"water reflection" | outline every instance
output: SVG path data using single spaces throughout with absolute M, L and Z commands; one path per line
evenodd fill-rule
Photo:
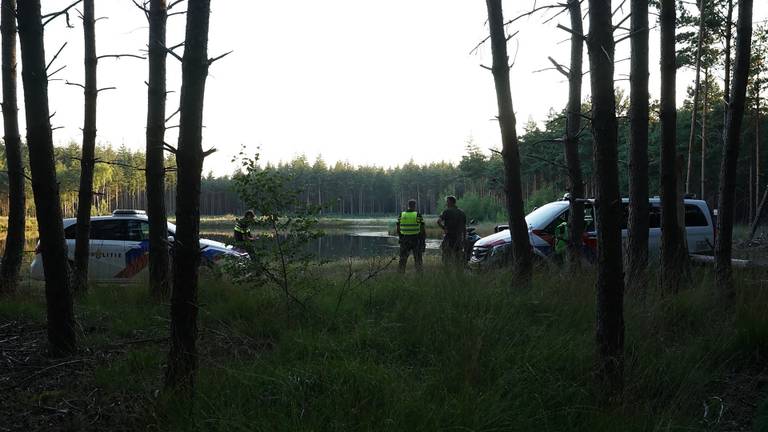
M 399 253 L 398 237 L 389 234 L 380 227 L 372 227 L 380 230 L 354 230 L 345 232 L 341 230 L 326 230 L 324 236 L 311 242 L 308 247 L 320 260 L 332 260 L 350 257 L 361 258 L 379 256 L 393 256 Z M 232 243 L 232 236 L 217 232 L 202 232 L 200 237 L 227 243 Z M 426 239 L 426 255 L 439 253 L 440 239 Z

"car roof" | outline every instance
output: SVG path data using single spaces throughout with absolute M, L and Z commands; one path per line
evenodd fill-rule
M 138 214 L 121 214 L 117 215 L 109 215 L 91 216 L 90 221 L 111 220 L 139 220 L 148 221 L 148 217 L 146 215 Z M 77 222 L 77 218 L 67 218 L 62 220 L 65 228 Z

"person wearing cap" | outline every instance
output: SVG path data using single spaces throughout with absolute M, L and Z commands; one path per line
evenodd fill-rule
M 399 237 L 400 250 L 398 271 L 404 273 L 409 255 L 412 253 L 414 257 L 415 267 L 417 272 L 421 272 L 423 263 L 422 256 L 426 234 L 422 215 L 416 211 L 416 199 L 409 200 L 407 209 L 401 213 L 397 221 L 396 230 Z

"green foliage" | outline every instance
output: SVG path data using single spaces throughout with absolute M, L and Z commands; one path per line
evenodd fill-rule
M 258 241 L 247 241 L 240 244 L 250 255 L 250 260 L 231 261 L 228 267 L 237 281 L 247 284 L 271 283 L 281 288 L 285 295 L 286 305 L 292 301 L 301 302 L 290 292 L 297 279 L 303 277 L 311 266 L 317 265 L 313 255 L 307 248 L 308 243 L 324 235 L 317 227 L 319 208 L 307 204 L 299 199 L 300 191 L 293 187 L 287 174 L 270 168 L 262 169 L 258 164 L 258 155 L 251 158 L 241 153 L 239 161 L 243 170 L 233 177 L 233 184 L 242 201 L 254 211 L 257 217 L 251 223 L 263 231 L 262 238 Z
M 552 186 L 546 186 L 534 192 L 529 198 L 526 202 L 526 214 L 532 211 L 536 208 L 548 203 L 554 201 L 561 199 L 564 195 L 559 191 L 555 190 Z
M 457 202 L 458 207 L 464 211 L 468 219 L 473 219 L 484 222 L 488 221 L 493 222 L 507 221 L 507 214 L 503 203 L 498 199 L 491 196 L 480 196 L 474 193 L 465 193 Z

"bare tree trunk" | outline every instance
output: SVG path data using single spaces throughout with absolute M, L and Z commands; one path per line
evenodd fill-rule
M 768 188 L 766 188 L 762 198 L 758 207 L 757 213 L 751 225 L 748 240 L 752 240 L 754 237 L 757 229 L 762 219 L 764 214 L 766 201 L 768 198 Z
M 623 356 L 624 334 L 623 303 L 624 281 L 623 274 L 621 225 L 623 211 L 619 188 L 618 159 L 618 126 L 616 116 L 614 82 L 614 48 L 611 1 L 589 0 L 590 32 L 587 39 L 591 76 L 592 108 L 592 122 L 595 175 L 597 185 L 596 204 L 596 219 L 599 227 L 598 238 L 597 324 L 596 336 L 598 349 L 598 375 L 612 391 L 620 391 L 623 385 Z
M 2 36 L 2 84 L 3 98 L 2 109 L 4 124 L 4 141 L 7 161 L 9 198 L 8 221 L 5 248 L 0 271 L 0 294 L 7 294 L 16 292 L 22 262 L 25 242 L 25 231 L 26 207 L 23 160 L 18 120 L 16 53 L 17 30 L 16 25 L 16 0 L 3 0 L 0 13 L 0 32 Z
M 173 388 L 191 396 L 193 389 L 195 372 L 197 365 L 197 349 L 198 279 L 200 258 L 199 235 L 201 174 L 204 156 L 202 148 L 202 132 L 205 85 L 209 66 L 207 50 L 210 8 L 210 0 L 188 0 L 185 46 L 182 65 L 182 83 L 180 103 L 180 123 L 177 153 L 177 177 L 176 244 L 174 248 L 173 291 L 171 303 L 171 346 L 165 383 L 167 388 Z
M 675 95 L 676 73 L 675 35 L 676 13 L 674 0 L 661 0 L 660 24 L 661 28 L 661 83 L 660 106 L 661 140 L 661 190 L 662 212 L 661 282 L 662 290 L 677 293 L 682 282 L 687 279 L 688 265 L 687 254 L 681 228 L 678 222 L 678 205 L 681 198 L 678 193 L 678 176 L 676 148 L 676 106 Z
M 730 100 L 731 82 L 731 58 L 732 36 L 732 28 L 734 5 L 733 0 L 728 0 L 728 7 L 725 24 L 725 38 L 724 61 L 724 100 L 726 105 L 726 109 L 724 111 L 724 115 L 727 120 L 727 108 Z
M 717 227 L 718 233 L 715 244 L 715 268 L 717 288 L 726 299 L 731 299 L 735 294 L 733 289 L 731 261 L 737 163 L 739 151 L 741 127 L 746 101 L 746 90 L 750 65 L 752 26 L 752 0 L 741 0 L 739 4 L 736 43 L 736 50 L 733 83 L 726 119 L 720 179 Z
M 97 97 L 97 60 L 95 41 L 95 23 L 94 0 L 83 0 L 83 22 L 85 54 L 84 59 L 85 71 L 84 94 L 84 121 L 80 179 L 78 197 L 76 236 L 74 259 L 74 268 L 73 287 L 75 291 L 84 292 L 87 288 L 89 253 L 90 221 L 93 196 L 93 177 L 95 161 L 96 121 Z
M 580 0 L 568 0 L 568 5 L 572 32 L 571 41 L 571 53 L 569 75 L 569 95 L 565 144 L 565 156 L 569 174 L 571 203 L 568 224 L 569 233 L 568 256 L 570 270 L 579 269 L 581 260 L 582 237 L 584 222 L 584 205 L 582 200 L 584 196 L 584 187 L 579 152 L 581 121 L 581 109 L 583 48 L 584 44 L 581 5 Z
M 755 151 L 755 203 L 754 205 L 756 211 L 755 216 L 756 218 L 760 199 L 759 193 L 760 189 L 760 110 L 760 85 L 759 74 L 757 74 L 755 78 L 755 111 L 754 115 L 755 121 L 755 139 L 754 143 Z
M 489 20 L 490 36 L 493 59 L 492 70 L 495 84 L 499 113 L 498 117 L 502 138 L 502 155 L 505 171 L 505 184 L 510 231 L 513 242 L 513 250 L 512 255 L 517 275 L 515 283 L 526 284 L 530 283 L 532 272 L 532 258 L 528 227 L 525 217 L 521 185 L 521 178 L 519 148 L 516 127 L 516 120 L 512 102 L 509 75 L 509 69 L 503 13 L 501 0 L 486 0 Z
M 695 80 L 692 111 L 691 114 L 691 121 L 688 150 L 687 169 L 685 187 L 685 194 L 690 193 L 691 189 L 691 185 L 693 168 L 693 150 L 696 134 L 696 121 L 697 117 L 700 86 L 701 58 L 705 27 L 705 9 L 706 5 L 705 0 L 699 0 L 698 5 L 700 14 L 699 21 L 700 20 L 697 38 L 697 45 L 695 65 Z
M 169 297 L 169 255 L 167 217 L 165 198 L 165 165 L 164 154 L 166 99 L 166 36 L 167 4 L 166 0 L 151 0 L 148 19 L 150 26 L 148 48 L 149 65 L 147 126 L 146 131 L 146 190 L 149 225 L 149 281 L 151 294 L 158 299 Z
M 644 292 L 647 286 L 648 246 L 649 230 L 649 189 L 648 182 L 649 172 L 648 151 L 649 119 L 649 38 L 648 1 L 644 0 L 631 0 L 631 38 L 630 103 L 629 113 L 630 119 L 629 202 L 626 285 L 628 290 Z
M 59 186 L 56 175 L 47 91 L 48 85 L 44 47 L 43 30 L 39 0 L 25 0 L 18 3 L 17 16 L 22 58 L 22 78 L 24 91 L 27 132 L 32 183 L 44 270 L 48 328 L 48 337 L 51 353 L 55 355 L 67 355 L 76 351 L 76 340 L 66 243 L 64 237 Z
M 705 191 L 705 168 L 707 144 L 707 123 L 709 95 L 709 70 L 707 67 L 705 71 L 704 94 L 702 118 L 701 145 L 700 177 L 700 197 L 702 200 L 706 200 Z

